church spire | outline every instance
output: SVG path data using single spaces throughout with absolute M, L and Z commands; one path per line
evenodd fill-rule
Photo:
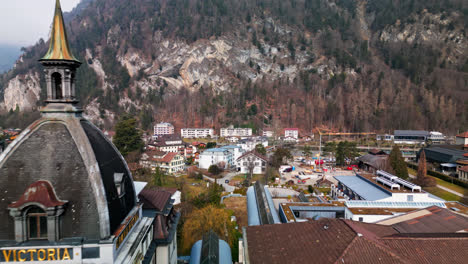
M 49 60 L 63 60 L 79 62 L 73 55 L 69 47 L 68 42 L 65 26 L 64 22 L 61 8 L 59 0 L 56 0 L 55 11 L 52 26 L 52 32 L 51 30 L 49 49 L 45 56 L 40 61 Z

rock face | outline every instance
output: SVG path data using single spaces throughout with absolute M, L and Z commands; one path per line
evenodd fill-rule
M 2 106 L 6 111 L 15 110 L 17 107 L 21 110 L 31 110 L 36 107 L 37 101 L 39 100 L 41 91 L 39 73 L 35 72 L 30 72 L 24 75 L 18 75 L 9 81 L 4 91 L 4 100 Z
M 454 63 L 464 63 L 464 61 L 468 52 L 468 44 L 464 28 L 455 28 L 453 25 L 454 20 L 459 19 L 462 15 L 456 11 L 449 14 L 442 13 L 434 14 L 424 11 L 420 14 L 414 14 L 409 17 L 409 23 L 402 23 L 398 21 L 393 25 L 387 26 L 381 33 L 379 39 L 385 42 L 405 42 L 409 44 L 419 44 L 444 47 L 443 48 L 447 61 Z

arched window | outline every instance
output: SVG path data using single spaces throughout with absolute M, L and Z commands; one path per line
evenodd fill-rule
M 56 72 L 52 74 L 52 88 L 54 92 L 55 90 L 55 98 L 53 99 L 61 99 L 63 98 L 62 87 L 62 78 L 60 74 Z
M 28 239 L 46 239 L 48 238 L 47 227 L 47 216 L 44 210 L 36 206 L 32 206 L 26 210 L 26 214 L 28 233 L 27 232 Z

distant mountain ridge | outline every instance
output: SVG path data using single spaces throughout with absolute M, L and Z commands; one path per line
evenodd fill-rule
M 466 33 L 468 10 L 466 0 L 403 0 L 396 3 L 390 0 L 349 1 L 343 0 L 260 0 L 256 1 L 200 0 L 187 1 L 181 0 L 93 0 L 75 10 L 69 21 L 68 31 L 72 49 L 83 63 L 78 73 L 77 91 L 89 117 L 104 126 L 110 127 L 118 115 L 127 112 L 138 116 L 143 128 L 149 128 L 152 121 L 173 120 L 177 127 L 192 126 L 211 126 L 218 127 L 230 124 L 261 128 L 299 127 L 304 134 L 319 125 L 347 131 L 391 131 L 395 129 L 428 129 L 448 132 L 468 129 L 468 49 Z M 43 82 L 37 60 L 47 49 L 47 44 L 39 42 L 22 56 L 23 62 L 13 71 L 0 77 L 0 101 L 4 111 L 17 108 L 21 110 L 34 109 L 43 94 L 39 84 Z

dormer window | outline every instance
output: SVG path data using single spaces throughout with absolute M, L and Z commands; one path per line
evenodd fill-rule
M 59 72 L 56 72 L 51 75 L 52 80 L 52 89 L 55 95 L 54 99 L 61 99 L 63 98 L 62 87 L 62 77 Z
M 29 240 L 47 239 L 52 242 L 60 239 L 60 215 L 63 214 L 65 205 L 69 202 L 61 200 L 57 197 L 53 187 L 49 181 L 41 180 L 30 185 L 18 200 L 8 205 L 8 209 L 15 222 L 15 237 L 17 242 L 23 242 Z
M 47 227 L 47 217 L 46 212 L 39 207 L 37 206 L 31 206 L 25 210 L 26 214 L 27 223 L 28 231 L 28 239 L 46 239 L 48 238 Z
M 119 198 L 120 198 L 125 194 L 124 181 L 124 173 L 114 173 L 114 181 L 117 191 Z

